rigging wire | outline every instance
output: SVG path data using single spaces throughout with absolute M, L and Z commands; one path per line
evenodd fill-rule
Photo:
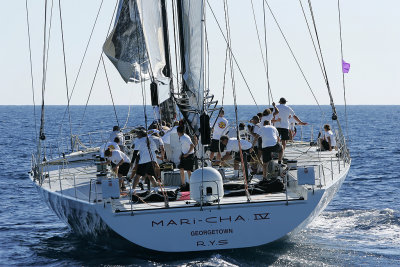
M 273 100 L 272 91 L 270 83 L 269 71 L 268 54 L 267 34 L 266 16 L 265 9 L 265 2 L 262 0 L 263 6 L 263 10 L 264 32 L 265 53 L 266 70 L 267 78 L 268 91 L 268 95 L 269 107 L 271 104 L 271 99 L 273 103 Z
M 225 41 L 226 42 L 231 54 L 234 61 L 243 79 L 250 94 L 258 110 L 260 110 L 252 92 L 242 71 L 229 44 L 227 39 L 224 34 L 220 24 L 210 4 L 208 0 L 207 0 L 207 4 L 209 7 L 220 31 Z
M 115 105 L 112 93 L 110 84 L 106 68 L 103 57 L 103 54 L 101 57 L 101 61 L 104 69 L 105 75 L 107 82 L 108 87 L 110 94 L 113 106 L 115 116 L 117 123 L 118 126 L 120 126 L 117 114 Z
M 102 50 L 101 52 L 98 61 L 95 73 L 92 81 L 91 86 L 88 97 L 86 101 L 86 102 L 83 114 L 78 128 L 78 131 L 80 131 L 82 125 L 86 112 L 88 104 L 92 91 L 97 75 L 101 60 L 103 52 Z M 109 33 L 111 28 L 114 17 L 115 16 L 118 5 L 118 0 L 117 0 L 114 9 L 113 13 L 111 17 L 111 18 L 107 32 L 107 36 L 106 34 L 107 37 Z M 60 126 L 60 130 L 59 134 L 61 134 L 61 128 Z
M 45 68 L 46 74 L 46 78 L 45 83 L 47 83 L 47 72 L 48 66 L 49 52 L 50 46 L 51 32 L 53 16 L 53 8 L 54 0 L 51 1 L 50 16 L 49 23 L 48 36 L 47 43 L 46 60 Z
M 323 69 L 322 63 L 315 43 L 314 38 L 311 31 L 307 17 L 305 13 L 304 6 L 303 8 L 302 0 L 299 0 L 300 8 L 301 6 L 302 11 L 307 27 L 309 33 L 314 49 L 316 56 L 318 60 L 323 77 L 326 83 L 327 78 Z
M 153 154 L 150 147 L 150 142 L 149 137 L 147 133 L 148 129 L 147 107 L 146 102 L 147 104 L 147 99 L 145 91 L 146 82 L 147 81 L 143 79 L 141 75 L 142 71 L 142 66 L 143 65 L 139 64 L 139 70 L 140 76 L 139 76 L 141 88 L 142 96 L 143 109 L 145 122 L 146 138 L 147 147 L 149 155 L 151 160 L 154 173 L 156 173 L 156 169 L 157 163 L 155 158 L 154 160 Z M 138 27 L 136 29 L 136 40 L 138 44 L 137 47 L 137 53 L 139 58 L 139 62 L 140 62 L 144 59 L 142 58 L 141 57 L 142 53 L 140 52 L 146 50 L 146 52 L 149 59 L 148 51 L 142 41 L 142 47 L 140 47 L 139 36 L 139 32 L 140 34 Z M 163 186 L 160 182 L 157 181 L 158 183 L 164 198 L 165 204 L 168 208 L 168 196 L 167 196 Z M 150 71 L 152 71 L 150 60 L 149 61 L 150 67 Z M 143 26 L 143 17 L 140 19 Z M 135 20 L 137 20 L 136 13 L 135 11 Z M 136 3 L 136 7 L 138 11 L 138 7 Z M 154 78 L 152 74 L 151 72 L 151 77 Z M 162 178 L 160 177 L 156 177 L 160 179 Z
M 79 78 L 82 67 L 90 44 L 94 31 L 95 27 L 97 23 L 100 12 L 102 8 L 103 2 L 105 0 L 102 0 L 98 9 L 97 14 L 95 18 L 94 24 L 93 24 L 89 38 L 87 42 L 83 56 L 75 78 L 73 86 L 70 97 L 71 98 L 76 86 L 78 78 Z
M 343 92 L 345 108 L 345 115 L 346 133 L 346 134 L 349 139 L 348 126 L 348 122 L 347 107 L 346 90 L 345 79 L 345 75 L 342 67 L 342 76 Z M 343 63 L 343 57 L 344 59 L 343 52 L 343 46 L 342 31 L 341 12 L 340 4 L 340 0 L 338 0 L 338 12 L 340 36 L 341 57 L 341 66 Z
M 69 91 L 68 85 L 67 66 L 67 62 L 65 58 L 65 51 L 64 36 L 64 32 L 62 18 L 61 4 L 61 0 L 58 0 L 58 8 L 60 16 L 60 24 L 61 34 L 62 46 L 64 63 L 64 67 L 65 83 L 65 87 L 67 91 L 67 105 L 68 111 L 69 129 L 71 137 L 71 150 L 73 149 L 72 146 L 72 131 L 71 114 L 69 106 L 70 102 Z
M 308 80 L 305 75 L 305 74 L 298 61 L 284 33 L 272 10 L 267 1 L 268 0 L 264 0 L 264 1 L 268 8 L 284 40 L 286 44 L 289 49 L 291 54 L 301 73 L 304 79 L 318 106 L 321 112 L 324 114 L 317 98 L 316 97 L 315 93 L 314 93 Z
M 38 140 L 37 135 L 38 135 L 37 130 L 37 119 L 36 112 L 35 93 L 34 86 L 33 67 L 32 56 L 31 41 L 30 28 L 29 19 L 28 0 L 25 1 L 26 13 L 26 20 L 27 26 L 28 40 L 29 54 L 30 70 L 31 80 L 32 98 L 33 104 L 34 118 L 35 132 L 35 136 L 36 140 Z
M 319 48 L 321 58 L 321 62 L 325 73 L 325 76 L 328 77 L 327 74 L 324 60 L 322 50 L 316 25 L 316 23 L 312 7 L 311 0 L 308 0 L 309 7 L 316 37 L 318 46 Z M 330 87 L 328 79 L 327 78 L 326 83 L 326 84 L 328 92 L 330 99 L 330 103 L 332 110 L 333 114 L 332 116 L 332 120 L 336 120 L 339 130 L 340 135 L 343 136 L 343 133 L 341 125 L 339 120 L 337 117 L 337 113 Z M 344 146 L 346 147 L 345 139 L 343 137 Z M 345 154 L 348 154 L 347 148 L 346 150 Z
M 261 42 L 260 36 L 257 23 L 256 16 L 254 8 L 253 0 L 251 0 L 251 5 L 253 17 L 254 22 L 257 35 L 258 42 L 262 60 L 266 77 L 267 81 L 267 92 L 269 100 L 269 106 L 270 104 L 270 89 L 269 78 L 268 69 L 264 55 Z M 265 15 L 264 18 L 265 20 Z M 265 30 L 265 27 L 264 28 Z
M 230 48 L 229 59 L 231 71 L 231 75 L 232 89 L 234 104 L 235 113 L 236 133 L 238 142 L 240 158 L 241 160 L 241 165 L 243 173 L 245 190 L 248 203 L 249 201 L 250 203 L 250 194 L 248 190 L 247 176 L 246 169 L 244 163 L 243 156 L 243 152 L 241 146 L 239 130 L 238 116 L 237 101 L 234 73 L 233 64 L 232 57 L 233 59 L 232 51 Z M 226 24 L 227 38 L 229 47 L 231 47 L 230 25 L 229 17 L 229 13 L 227 0 L 224 0 L 224 9 Z
M 82 125 L 86 112 L 89 100 L 91 96 L 92 91 L 94 87 L 94 85 L 97 75 L 99 67 L 101 62 L 102 57 L 102 53 L 98 61 L 96 69 L 91 85 L 88 97 L 87 98 L 86 102 L 82 116 L 78 129 L 79 132 L 80 130 Z
M 45 4 L 44 17 L 45 15 L 44 22 L 43 42 L 43 46 L 42 69 L 42 97 L 41 110 L 41 114 L 40 129 L 39 140 L 43 140 L 45 139 L 44 129 L 44 125 L 45 121 L 44 122 L 45 111 L 44 107 L 45 83 L 46 70 L 45 67 L 46 53 L 45 55 L 46 47 L 46 35 L 47 15 L 47 0 L 45 0 Z M 39 142 L 39 148 L 40 146 L 40 141 Z
M 71 99 L 75 90 L 78 79 L 80 75 L 81 71 L 84 61 L 85 60 L 89 45 L 91 41 L 94 31 L 103 3 L 104 0 L 101 1 L 101 2 L 93 25 L 91 31 L 89 38 L 87 42 L 85 50 L 79 66 L 77 74 L 76 74 L 72 90 L 70 96 L 69 94 L 69 99 Z M 61 134 L 61 131 L 65 117 L 67 112 L 67 107 L 64 111 L 63 117 L 61 121 L 60 126 L 59 134 Z M 114 12 L 115 14 L 115 9 Z
M 226 82 L 226 74 L 227 66 L 226 68 L 228 56 L 229 50 L 228 45 L 226 49 L 225 55 L 224 70 L 223 83 L 222 90 L 223 88 L 222 95 L 222 107 L 224 107 L 225 88 Z

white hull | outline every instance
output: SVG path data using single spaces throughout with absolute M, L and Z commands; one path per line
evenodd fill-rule
M 333 183 L 322 189 L 309 190 L 307 200 L 291 200 L 286 206 L 286 201 L 272 201 L 229 204 L 221 205 L 219 210 L 217 205 L 201 207 L 184 207 L 164 209 L 153 209 L 112 213 L 111 203 L 91 203 L 83 201 L 37 186 L 39 192 L 53 211 L 77 233 L 85 235 L 97 235 L 111 230 L 133 243 L 148 249 L 167 252 L 199 251 L 206 250 L 229 249 L 258 246 L 266 244 L 302 229 L 316 217 L 329 203 L 339 189 L 348 172 L 348 167 L 340 173 Z

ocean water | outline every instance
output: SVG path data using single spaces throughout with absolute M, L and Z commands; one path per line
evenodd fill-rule
M 318 266 L 400 266 L 400 175 L 398 169 L 400 158 L 400 140 L 399 136 L 400 106 L 349 106 L 347 125 L 344 115 L 344 107 L 338 107 L 341 122 L 350 139 L 349 144 L 353 162 L 348 176 L 338 193 L 325 211 L 302 232 L 261 247 L 233 250 L 197 253 L 169 254 L 141 251 L 124 240 L 93 240 L 77 236 L 51 211 L 41 199 L 28 178 L 31 155 L 36 146 L 34 110 L 32 106 L 0 106 L 0 144 L 1 148 L 0 165 L 0 265 L 41 266 L 89 266 L 96 265 L 165 266 Z M 74 134 L 109 129 L 116 123 L 113 107 L 108 106 L 89 106 L 83 116 L 84 106 L 71 106 L 71 129 Z M 330 106 L 293 106 L 296 114 L 311 125 L 298 130 L 297 138 L 310 139 L 311 128 L 315 137 L 321 124 L 330 122 Z M 48 140 L 70 134 L 70 128 L 67 115 L 63 120 L 65 106 L 47 106 L 45 112 L 45 129 Z M 144 124 L 143 107 L 135 106 L 131 110 L 127 126 Z M 254 106 L 238 106 L 239 120 L 248 120 L 258 109 Z M 122 125 L 127 121 L 128 106 L 117 106 L 118 119 Z M 233 106 L 225 107 L 227 118 L 233 123 L 234 119 Z M 152 117 L 151 108 L 147 108 L 149 121 Z M 64 125 L 60 132 L 60 121 L 64 121 Z M 35 113 L 39 116 L 39 107 Z

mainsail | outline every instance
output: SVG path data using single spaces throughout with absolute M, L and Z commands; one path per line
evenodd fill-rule
M 170 97 L 170 78 L 165 76 L 163 71 L 166 65 L 165 38 L 163 28 L 163 23 L 161 5 L 160 0 L 136 0 L 140 16 L 147 49 L 149 60 L 150 58 L 150 67 L 152 76 L 157 85 L 159 102 L 161 103 Z
M 181 26 L 183 31 L 184 53 L 184 64 L 185 68 L 183 73 L 183 77 L 187 86 L 187 92 L 189 97 L 190 105 L 200 112 L 203 111 L 204 93 L 204 57 L 203 53 L 204 49 L 203 16 L 204 0 L 199 0 L 195 1 L 191 0 L 181 0 L 181 13 L 182 17 Z
M 149 63 L 145 43 L 144 36 L 137 5 L 135 0 L 120 0 L 115 24 L 113 29 L 103 46 L 103 51 L 114 65 L 125 82 L 139 82 L 143 79 L 149 79 Z

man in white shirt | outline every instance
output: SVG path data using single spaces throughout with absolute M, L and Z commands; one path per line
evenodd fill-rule
M 331 130 L 331 128 L 329 124 L 325 124 L 327 125 L 324 125 L 324 132 L 322 135 L 322 139 L 320 142 L 321 150 L 327 150 L 332 151 L 332 149 L 336 149 L 336 140 L 335 136 Z
M 220 138 L 220 139 L 222 146 L 223 144 L 224 150 L 226 153 L 225 155 L 222 159 L 222 161 L 228 160 L 232 158 L 232 154 L 234 153 L 234 176 L 238 177 L 239 175 L 239 164 L 241 161 L 239 145 L 239 141 L 235 138 L 229 138 L 229 137 L 225 135 Z M 252 145 L 253 144 L 246 140 L 242 139 L 241 138 L 240 142 L 243 158 L 247 157 L 252 150 Z
M 121 143 L 118 144 L 121 146 L 123 142 L 123 134 L 120 130 L 119 126 L 115 126 L 114 125 L 113 130 L 110 135 L 108 140 L 112 142 L 117 137 L 118 137 Z
M 112 150 L 121 150 L 118 144 L 118 142 L 119 138 L 117 137 L 113 140 L 115 141 L 110 141 L 104 144 L 100 147 L 100 157 L 103 158 L 106 156 L 104 154 L 107 149 Z
M 262 139 L 263 169 L 263 174 L 264 180 L 267 176 L 267 168 L 269 163 L 272 159 L 272 152 L 278 152 L 279 154 L 278 159 L 278 163 L 281 164 L 282 159 L 283 155 L 283 151 L 282 147 L 279 142 L 279 133 L 277 129 L 273 126 L 269 125 L 269 121 L 265 121 L 265 125 L 259 129 L 259 134 Z
M 270 121 L 270 125 L 276 121 L 273 119 L 278 113 L 279 115 L 279 110 L 276 106 L 275 102 L 273 102 L 272 105 L 273 106 L 272 110 L 269 108 L 265 109 L 262 114 L 261 121 L 260 119 L 260 124 L 261 126 L 264 125 L 264 121 L 266 120 Z
M 130 167 L 130 160 L 128 156 L 124 153 L 119 150 L 113 150 L 107 149 L 104 153 L 107 160 L 108 158 L 107 163 L 111 162 L 113 165 L 113 169 L 114 171 L 117 175 L 119 179 L 120 190 L 123 191 L 126 189 L 124 185 L 122 177 L 127 175 L 129 171 Z
M 185 186 L 185 178 L 184 171 L 187 171 L 189 180 L 190 178 L 192 170 L 193 172 L 194 158 L 194 146 L 189 136 L 183 132 L 185 131 L 183 126 L 178 126 L 177 131 L 179 137 L 179 141 L 181 145 L 181 151 L 182 153 L 180 158 L 180 162 L 178 166 L 180 170 L 181 182 L 181 186 Z
M 286 105 L 287 100 L 286 99 L 282 97 L 279 101 L 280 104 L 276 106 L 279 110 L 279 114 L 277 114 L 276 118 L 275 126 L 277 129 L 279 133 L 280 138 L 282 141 L 283 150 L 285 149 L 287 140 L 290 140 L 289 133 L 289 126 L 290 128 L 289 120 L 289 116 L 291 116 L 297 121 L 299 125 L 307 125 L 307 123 L 306 122 L 302 122 L 295 114 L 293 110 L 293 109 Z
M 147 178 L 151 181 L 153 186 L 157 185 L 156 181 L 154 177 L 159 171 L 159 167 L 156 161 L 156 153 L 157 147 L 153 139 L 148 137 L 146 131 L 142 130 L 137 133 L 138 137 L 135 141 L 134 146 L 134 150 L 132 158 L 133 163 L 136 159 L 139 152 L 140 157 L 138 163 L 138 165 L 134 179 L 133 188 L 135 189 L 138 184 L 141 177 Z M 131 178 L 134 173 L 132 172 Z
M 212 138 L 210 148 L 211 153 L 210 154 L 210 160 L 212 161 L 214 158 L 214 153 L 218 153 L 216 159 L 219 164 L 220 158 L 221 160 L 220 147 L 220 138 L 221 136 L 226 134 L 228 130 L 228 125 L 229 125 L 228 121 L 224 116 L 224 111 L 222 108 L 220 111 L 217 119 L 212 127 L 213 129 Z

